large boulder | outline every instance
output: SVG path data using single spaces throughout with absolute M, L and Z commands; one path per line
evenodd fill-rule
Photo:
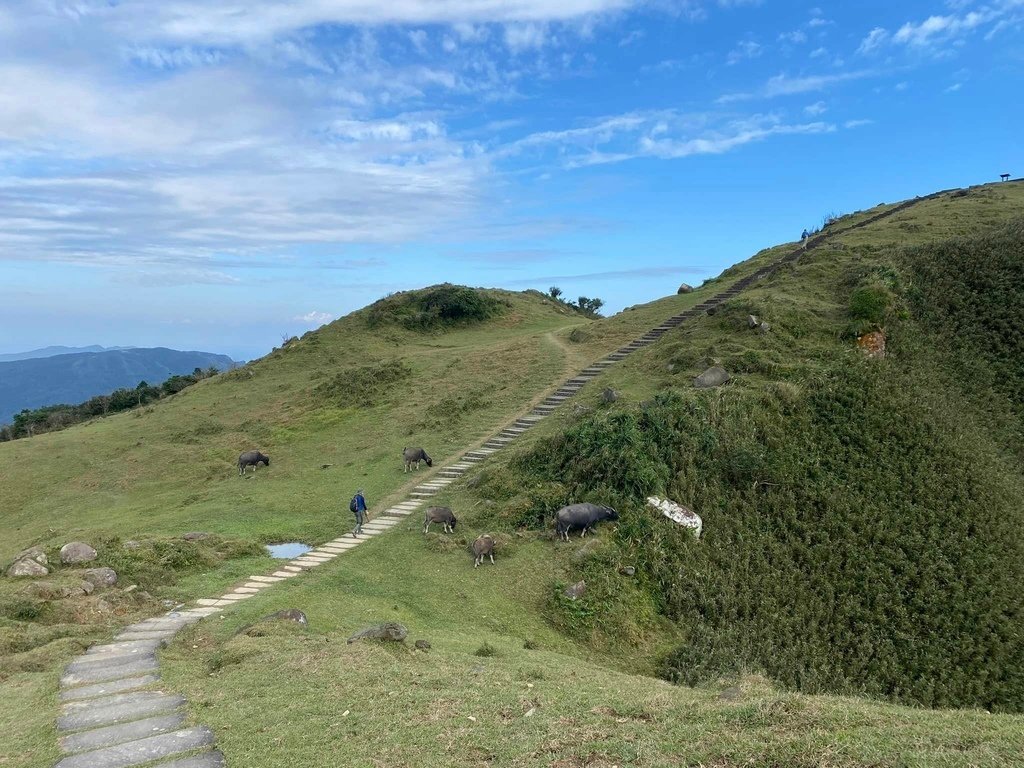
M 49 571 L 46 567 L 30 558 L 24 558 L 13 563 L 7 570 L 7 576 L 12 577 L 35 577 L 48 575 Z
M 760 324 L 759 318 L 755 315 L 748 315 L 747 322 L 749 328 L 753 329 L 757 328 Z
M 34 546 L 20 552 L 13 560 L 17 561 L 28 558 L 44 566 L 48 565 L 48 559 L 44 550 L 39 546 Z
M 62 563 L 67 564 L 75 564 L 83 562 L 88 562 L 96 559 L 97 553 L 95 549 L 89 545 L 83 542 L 70 542 L 62 547 L 60 551 L 60 555 Z
M 682 526 L 691 529 L 696 538 L 700 538 L 703 526 L 701 517 L 683 505 L 668 499 L 653 496 L 646 499 L 647 505 L 659 511 L 665 516 Z
M 97 587 L 107 587 L 114 586 L 117 582 L 117 574 L 112 568 L 106 567 L 87 569 L 82 575 L 82 578 Z
M 602 393 L 602 399 L 604 403 L 609 404 L 616 402 L 620 397 L 620 393 L 615 390 L 611 388 L 605 388 Z
M 347 643 L 353 643 L 359 640 L 375 640 L 395 642 L 403 642 L 408 634 L 407 628 L 402 624 L 395 622 L 385 622 L 385 623 L 368 628 L 354 634 L 348 639 Z
M 694 288 L 688 284 L 682 283 L 677 290 L 677 294 L 687 294 L 693 292 Z
M 694 379 L 694 386 L 698 388 L 711 388 L 720 386 L 730 381 L 731 377 L 724 369 L 718 366 L 713 366 L 705 371 Z

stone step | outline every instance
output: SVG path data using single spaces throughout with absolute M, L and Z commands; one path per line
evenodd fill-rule
M 143 719 L 128 723 L 121 723 L 68 735 L 59 739 L 59 744 L 63 752 L 70 753 L 92 750 L 175 730 L 183 725 L 185 718 L 184 713 L 173 713 Z
M 62 714 L 57 719 L 57 731 L 75 731 L 139 719 L 176 710 L 186 702 L 183 696 L 156 691 L 116 694 L 101 698 L 67 703 L 62 706 Z
M 72 687 L 83 684 L 104 682 L 131 677 L 136 677 L 141 674 L 155 672 L 158 668 L 157 660 L 152 657 L 132 661 L 127 663 L 120 663 L 71 672 L 64 673 L 60 680 L 61 687 Z
M 166 643 L 166 639 L 154 639 L 150 640 L 137 640 L 119 641 L 103 644 L 91 646 L 86 652 L 86 656 L 106 656 L 115 654 L 134 653 L 145 651 L 149 652 L 153 651 L 162 646 Z
M 270 584 L 278 582 L 282 580 L 278 577 L 273 577 L 253 575 L 249 577 L 249 581 L 257 581 L 266 583 Z
M 58 696 L 62 702 L 96 698 L 129 691 L 155 684 L 160 680 L 159 676 L 155 674 L 148 674 L 109 682 L 83 686 L 62 691 Z
M 214 738 L 212 732 L 203 725 L 148 737 L 65 757 L 54 768 L 127 768 L 191 751 L 213 744 Z

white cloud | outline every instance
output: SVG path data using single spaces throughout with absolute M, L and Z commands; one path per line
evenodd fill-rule
M 737 119 L 709 113 L 681 113 L 670 111 L 636 112 L 603 118 L 588 126 L 533 134 L 515 143 L 510 149 L 518 154 L 530 152 L 551 157 L 566 168 L 577 168 L 621 162 L 642 157 L 676 159 L 705 154 L 722 154 L 751 143 L 779 135 L 828 133 L 835 130 L 835 126 L 826 123 L 786 124 L 773 115 L 758 115 Z
M 795 44 L 801 44 L 807 41 L 807 34 L 801 30 L 796 30 L 789 32 L 779 34 L 779 41 Z
M 292 318 L 293 321 L 306 323 L 307 324 L 318 326 L 331 322 L 335 319 L 335 315 L 327 312 L 317 311 L 312 311 Z
M 809 57 L 813 59 L 819 58 L 828 54 L 828 50 L 824 47 L 819 47 L 810 52 Z
M 537 49 L 542 47 L 549 41 L 549 33 L 546 25 L 537 23 L 516 23 L 504 25 L 504 42 L 511 52 L 519 52 L 530 49 Z
M 852 120 L 848 120 L 843 123 L 843 127 L 846 129 L 853 129 L 874 124 L 875 121 L 868 119 L 854 119 Z
M 741 41 L 727 56 L 727 64 L 734 65 L 744 60 L 753 59 L 759 57 L 763 52 L 763 47 L 757 42 L 751 40 Z
M 815 103 L 804 107 L 803 112 L 811 116 L 819 116 L 827 111 L 827 107 L 824 101 L 819 101 Z
M 875 27 L 869 33 L 861 42 L 857 50 L 858 54 L 867 55 L 872 54 L 881 48 L 889 39 L 889 34 L 887 30 L 881 27 Z

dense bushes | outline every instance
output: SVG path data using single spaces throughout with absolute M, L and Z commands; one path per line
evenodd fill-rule
M 665 660 L 664 671 L 669 678 L 694 684 L 743 669 L 762 671 L 791 687 L 810 692 L 862 692 L 936 706 L 972 706 L 1019 711 L 1024 709 L 1024 614 L 1017 596 L 1024 593 L 1024 549 L 1016 533 L 1024 522 L 1024 483 L 959 420 L 942 407 L 943 392 L 925 390 L 907 374 L 847 357 L 830 362 L 800 396 L 737 391 L 726 393 L 663 392 L 647 407 L 594 416 L 538 448 L 521 466 L 538 480 L 563 482 L 568 497 L 613 501 L 626 511 L 614 537 L 620 560 L 637 564 L 639 578 L 659 611 L 682 627 L 688 639 Z M 692 506 L 705 518 L 705 541 L 693 547 L 684 532 L 642 509 L 640 499 L 649 492 L 662 492 Z M 604 601 L 591 591 L 591 607 Z
M 990 234 L 910 249 L 901 254 L 901 261 L 907 270 L 912 284 L 908 294 L 911 310 L 942 346 L 952 353 L 950 359 L 969 386 L 991 387 L 1009 397 L 1018 408 L 1024 405 L 1024 296 L 1024 221 Z
M 416 331 L 430 331 L 458 325 L 486 320 L 499 314 L 503 307 L 503 303 L 484 291 L 446 283 L 421 290 L 398 293 L 377 301 L 366 310 L 366 319 L 369 326 L 374 327 L 387 323 L 396 323 L 409 330 Z

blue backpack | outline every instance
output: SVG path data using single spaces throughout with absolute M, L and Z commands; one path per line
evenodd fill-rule
M 358 495 L 351 499 L 349 507 L 350 511 L 354 513 L 358 511 L 359 507 L 358 500 Z

